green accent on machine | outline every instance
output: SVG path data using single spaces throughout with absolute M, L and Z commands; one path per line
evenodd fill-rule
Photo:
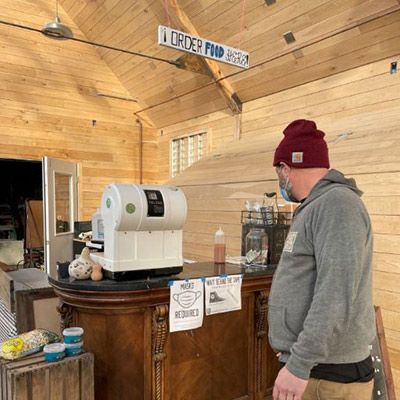
M 132 214 L 135 212 L 136 208 L 134 204 L 130 203 L 129 203 L 126 205 L 126 209 L 127 213 Z

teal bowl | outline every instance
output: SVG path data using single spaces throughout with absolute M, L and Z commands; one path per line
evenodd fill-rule
M 83 346 L 83 342 L 78 342 L 80 343 L 65 343 L 65 353 L 67 357 L 80 355 L 79 354 L 82 352 Z
M 67 328 L 63 330 L 63 333 L 64 343 L 69 344 L 74 343 L 78 343 L 82 341 L 83 337 L 84 330 L 82 328 L 78 327 L 70 327 L 72 328 Z
M 65 355 L 65 345 L 62 343 L 52 343 L 54 344 L 49 344 L 45 346 L 44 346 L 43 350 L 46 363 L 47 362 L 55 362 L 59 361 L 63 359 Z

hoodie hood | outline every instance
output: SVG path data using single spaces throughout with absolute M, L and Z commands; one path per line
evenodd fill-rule
M 308 204 L 328 191 L 338 186 L 345 187 L 354 192 L 360 197 L 362 196 L 363 192 L 358 188 L 354 179 L 352 178 L 346 178 L 339 170 L 331 169 L 324 177 L 317 182 L 317 183 L 312 189 L 309 195 L 302 205 L 297 209 L 301 209 Z

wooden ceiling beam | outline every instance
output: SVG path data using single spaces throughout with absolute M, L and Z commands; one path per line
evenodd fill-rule
M 242 111 L 242 103 L 239 97 L 223 74 L 217 62 L 204 58 L 205 64 L 209 70 L 209 74 L 216 84 L 220 92 L 226 101 L 233 114 L 240 114 Z M 177 0 L 169 0 L 170 3 L 174 11 L 174 20 L 180 28 L 191 35 L 199 37 L 197 30 L 183 9 L 179 5 Z

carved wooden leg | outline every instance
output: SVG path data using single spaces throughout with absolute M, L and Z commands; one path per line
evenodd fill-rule
M 263 346 L 264 338 L 267 334 L 266 330 L 266 326 L 268 305 L 268 297 L 269 291 L 261 291 L 256 294 L 255 301 L 256 301 L 255 308 L 255 358 L 256 356 L 255 364 L 255 368 L 256 384 L 255 382 L 256 393 L 263 392 L 263 377 L 264 373 L 263 368 L 263 355 L 265 352 L 264 344 Z
M 60 321 L 60 326 L 61 332 L 66 328 L 67 328 L 71 327 L 72 321 L 72 307 L 64 302 L 60 301 L 57 307 L 57 311 L 59 312 L 61 318 Z
M 163 362 L 166 357 L 166 353 L 164 351 L 164 346 L 166 341 L 168 330 L 168 306 L 166 305 L 156 306 L 153 312 L 152 319 L 152 345 L 153 367 L 153 379 L 152 385 L 153 389 L 152 400 L 164 400 L 164 379 L 163 372 L 164 366 Z

